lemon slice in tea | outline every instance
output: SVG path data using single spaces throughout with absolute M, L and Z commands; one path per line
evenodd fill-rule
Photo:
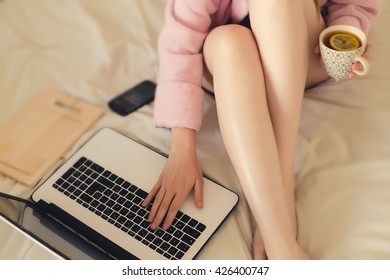
M 359 40 L 354 36 L 349 34 L 343 33 L 338 33 L 333 35 L 332 35 L 330 39 L 330 44 L 333 49 L 340 51 L 350 51 L 359 48 L 361 44 Z

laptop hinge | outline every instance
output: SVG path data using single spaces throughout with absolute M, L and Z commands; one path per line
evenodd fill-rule
M 52 203 L 49 204 L 42 200 L 40 200 L 35 204 L 47 214 L 57 221 L 61 223 L 93 245 L 104 251 L 116 259 L 129 260 L 138 260 L 138 258 L 104 236 L 82 222 L 72 216 L 54 204 Z

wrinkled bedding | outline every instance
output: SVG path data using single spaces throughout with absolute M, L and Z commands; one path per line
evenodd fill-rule
M 390 27 L 390 2 L 382 0 L 382 13 L 374 23 L 369 39 L 374 48 L 371 60 L 372 69 L 368 76 L 354 80 L 337 83 L 331 80 L 307 91 L 304 100 L 296 158 L 297 211 L 299 231 L 298 240 L 314 259 L 390 259 L 390 130 L 387 126 L 390 122 L 390 77 L 386 66 L 390 64 L 390 37 L 385 35 Z M 158 64 L 156 49 L 158 33 L 164 21 L 163 14 L 165 0 L 69 0 L 36 1 L 2 0 L 0 7 L 0 128 L 44 90 L 50 88 L 62 90 L 105 108 L 107 114 L 72 147 L 74 151 L 99 128 L 109 126 L 165 154 L 169 153 L 170 135 L 168 130 L 155 128 L 153 121 L 153 102 L 125 118 L 112 113 L 106 105 L 108 100 L 142 80 L 147 79 L 155 81 Z M 201 259 L 250 259 L 253 228 L 251 215 L 240 186 L 223 144 L 218 125 L 214 100 L 209 95 L 206 99 L 204 114 L 204 124 L 198 136 L 198 153 L 205 175 L 238 193 L 241 197 L 240 203 L 196 258 Z M 22 197 L 28 198 L 33 190 L 0 174 L 0 191 Z M 0 244 L 6 244 L 8 240 L 1 240 Z

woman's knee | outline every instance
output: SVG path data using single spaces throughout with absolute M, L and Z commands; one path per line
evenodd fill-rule
M 247 28 L 243 26 L 235 24 L 230 24 L 228 25 L 224 25 L 213 29 L 207 37 L 204 46 L 203 51 L 206 64 L 210 71 L 212 72 L 212 65 L 218 60 L 220 64 L 222 58 L 226 62 L 229 57 L 236 56 L 243 50 L 243 46 L 247 47 L 249 43 L 257 47 L 252 31 Z

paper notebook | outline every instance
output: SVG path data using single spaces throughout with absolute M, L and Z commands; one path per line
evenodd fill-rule
M 42 94 L 24 109 L 13 119 L 0 129 L 0 172 L 28 186 L 35 186 L 38 182 L 54 165 L 74 144 L 88 128 L 98 120 L 103 114 L 103 109 L 88 103 L 80 99 L 59 91 L 53 90 L 48 90 Z

